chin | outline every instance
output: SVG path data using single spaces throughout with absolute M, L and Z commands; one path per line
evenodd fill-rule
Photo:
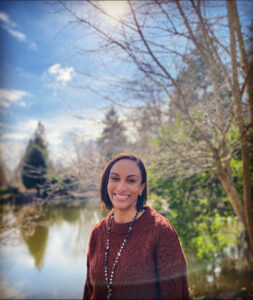
M 131 209 L 131 206 L 129 204 L 125 203 L 115 203 L 114 201 L 113 206 L 113 208 L 116 209 L 124 210 Z
M 125 211 L 129 210 L 133 210 L 133 208 L 136 208 L 136 203 L 133 204 L 128 202 L 124 202 L 124 204 L 122 201 L 122 203 L 118 201 L 112 201 L 113 207 L 114 209 L 125 210 Z

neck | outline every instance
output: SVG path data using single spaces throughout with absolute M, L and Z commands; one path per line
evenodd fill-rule
M 134 218 L 137 212 L 136 207 L 135 209 L 127 212 L 123 210 L 114 209 L 114 219 L 116 223 L 126 223 L 131 222 Z M 140 212 L 138 215 L 139 216 Z

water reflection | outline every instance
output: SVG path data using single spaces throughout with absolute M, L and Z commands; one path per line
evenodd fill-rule
M 12 208 L 8 207 L 6 211 L 1 211 L 1 225 L 8 219 L 12 219 L 22 223 L 22 230 L 18 231 L 19 239 L 9 241 L 5 244 L 1 244 L 0 251 L 0 298 L 7 299 L 81 299 L 86 273 L 86 256 L 91 229 L 102 218 L 97 200 L 93 200 L 86 203 L 79 203 L 49 204 L 39 207 L 35 205 Z M 187 253 L 189 276 L 188 276 L 191 294 L 197 297 L 210 294 L 217 294 L 223 291 L 239 290 L 245 287 L 249 290 L 253 290 L 252 272 L 239 272 L 238 265 L 246 263 L 244 244 L 243 243 L 236 248 L 228 248 L 224 255 L 213 264 L 201 261 L 194 253 Z
M 28 238 L 24 236 L 24 240 L 28 248 L 30 254 L 34 259 L 35 263 L 35 267 L 40 270 L 43 265 L 43 261 L 47 245 L 48 237 L 48 231 L 49 231 L 48 227 L 38 225 L 40 226 L 35 227 L 34 234 Z
M 222 255 L 216 262 L 212 264 L 207 262 L 201 261 L 196 255 L 188 253 L 188 278 L 191 294 L 195 297 L 200 297 L 206 295 L 219 295 L 224 292 L 232 292 L 243 290 L 253 291 L 253 272 L 250 270 L 246 271 L 244 267 L 245 259 L 245 252 L 243 256 L 240 256 L 234 261 L 231 256 Z M 222 297 L 218 299 L 223 299 Z M 210 298 L 214 296 L 210 296 Z
M 92 201 L 81 207 L 68 206 L 68 204 L 58 205 L 47 205 L 41 208 L 41 216 L 35 220 L 37 226 L 31 223 L 32 231 L 27 225 L 20 233 L 20 239 L 14 245 L 11 241 L 5 245 L 2 245 L 0 251 L 0 262 L 1 266 L 0 275 L 0 298 L 9 299 L 19 298 L 20 299 L 36 299 L 41 298 L 46 299 L 81 298 L 82 294 L 86 271 L 86 256 L 90 232 L 93 226 L 98 222 L 101 217 L 98 207 L 98 201 Z

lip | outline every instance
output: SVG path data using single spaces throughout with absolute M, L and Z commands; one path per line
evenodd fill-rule
M 130 195 L 128 194 L 124 195 L 116 194 L 118 193 L 113 193 L 114 200 L 115 199 L 118 201 L 127 201 L 130 197 Z

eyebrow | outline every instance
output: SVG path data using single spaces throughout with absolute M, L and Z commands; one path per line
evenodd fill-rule
M 108 175 L 114 175 L 121 176 L 119 174 L 115 172 L 112 172 Z M 131 174 L 126 177 L 130 177 L 134 176 L 138 178 L 138 175 L 132 174 Z

